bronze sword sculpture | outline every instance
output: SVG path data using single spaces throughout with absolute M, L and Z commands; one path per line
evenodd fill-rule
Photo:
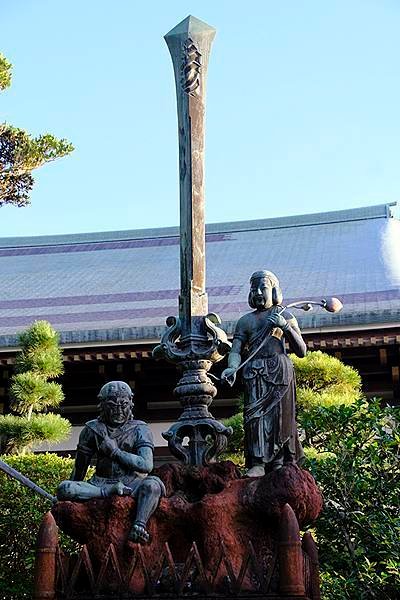
M 162 337 L 161 342 L 153 351 L 153 357 L 165 359 L 180 366 L 183 373 L 174 392 L 184 409 L 177 422 L 163 433 L 172 454 L 188 465 L 205 465 L 223 450 L 232 431 L 210 414 L 209 407 L 217 391 L 209 376 L 209 371 L 213 363 L 221 360 L 231 347 L 225 333 L 219 326 L 221 322 L 218 316 L 209 312 L 205 281 L 206 270 L 205 251 L 204 139 L 205 135 L 204 127 L 207 67 L 211 46 L 215 33 L 214 28 L 190 15 L 165 36 L 174 67 L 177 101 L 179 146 L 180 231 L 180 271 L 181 287 L 179 299 L 179 318 L 170 316 L 167 320 L 168 329 Z M 189 440 L 188 445 L 183 444 L 185 439 Z
M 18 471 L 1 460 L 0 461 L 0 469 L 5 473 L 18 481 L 27 488 L 32 490 L 52 502 L 53 504 L 57 502 L 57 497 L 53 496 L 44 490 L 39 486 Z

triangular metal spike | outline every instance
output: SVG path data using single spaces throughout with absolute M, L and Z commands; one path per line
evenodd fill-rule
M 236 586 L 236 593 L 238 593 L 242 590 L 243 581 L 250 565 L 250 562 L 252 565 L 252 570 L 258 581 L 259 588 L 260 589 L 256 591 L 264 591 L 265 585 L 264 579 L 263 575 L 262 570 L 257 559 L 255 551 L 251 542 L 249 540 L 248 549 L 242 563 L 239 575 L 238 576 Z M 251 576 L 251 572 L 249 572 L 250 578 Z
M 247 571 L 249 562 L 250 562 L 250 552 L 248 551 L 247 550 L 246 554 L 243 559 L 239 574 L 236 580 L 236 586 L 235 593 L 238 594 L 240 593 L 243 582 L 244 577 Z
M 74 594 L 74 588 L 83 564 L 86 574 L 88 578 L 91 592 L 94 592 L 95 586 L 95 580 L 93 568 L 91 560 L 89 555 L 88 550 L 86 545 L 84 545 L 79 555 L 71 576 L 68 587 L 67 593 L 67 597 L 72 597 Z
M 66 591 L 68 586 L 69 562 L 69 555 L 66 555 L 58 544 L 56 551 L 56 588 L 60 590 L 63 595 Z
M 137 568 L 141 567 L 142 572 L 144 576 L 145 584 L 148 596 L 152 596 L 154 593 L 154 587 L 152 579 L 144 557 L 142 549 L 140 544 L 135 544 L 135 553 L 127 573 L 126 583 L 128 588 L 129 588 L 132 579 L 136 572 Z
M 271 556 L 269 564 L 267 569 L 263 574 L 263 581 L 264 587 L 263 591 L 264 593 L 268 593 L 270 588 L 271 582 L 277 563 L 278 554 L 276 548 L 271 554 Z
M 249 541 L 250 557 L 251 562 L 252 562 L 254 574 L 255 574 L 257 578 L 259 583 L 259 587 L 260 591 L 264 591 L 265 585 L 264 576 L 262 568 L 259 562 L 253 545 L 251 541 Z
M 177 573 L 176 565 L 173 558 L 171 551 L 169 547 L 168 542 L 165 542 L 163 551 L 159 562 L 153 570 L 151 576 L 154 589 L 158 584 L 162 576 L 163 571 L 165 566 L 168 570 L 168 572 L 173 582 L 174 592 L 177 592 L 179 584 L 179 579 Z
M 186 583 L 193 583 L 193 580 L 190 579 L 190 570 L 194 564 L 197 568 L 199 573 L 199 580 L 204 587 L 204 592 L 206 593 L 210 586 L 206 576 L 204 567 L 198 551 L 197 546 L 195 542 L 193 542 L 188 556 L 185 562 L 181 578 L 179 582 L 179 588 L 178 593 L 182 594 Z
M 113 570 L 113 574 L 115 574 L 119 587 L 123 584 L 123 579 L 117 555 L 114 546 L 111 542 L 102 560 L 100 568 L 98 577 L 96 582 L 95 587 L 96 592 L 100 592 L 102 589 L 105 577 L 106 577 L 109 564 L 111 564 Z
M 230 592 L 234 593 L 236 589 L 237 585 L 237 580 L 231 563 L 228 557 L 225 546 L 222 540 L 220 542 L 221 549 L 221 553 L 216 568 L 212 577 L 211 583 L 213 590 L 215 590 L 218 574 L 223 563 L 225 568 L 228 579 L 228 585 Z

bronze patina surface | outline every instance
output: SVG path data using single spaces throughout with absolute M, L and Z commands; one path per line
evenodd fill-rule
M 175 77 L 178 119 L 180 209 L 180 275 L 179 318 L 171 317 L 167 319 L 168 329 L 153 352 L 153 357 L 166 359 L 179 365 L 184 373 L 175 390 L 184 410 L 178 421 L 164 434 L 172 454 L 187 464 L 205 465 L 225 447 L 230 430 L 212 416 L 208 408 L 217 391 L 207 373 L 214 362 L 221 360 L 230 347 L 225 333 L 218 327 L 220 320 L 217 315 L 208 314 L 208 303 L 205 285 L 206 266 L 205 262 L 204 175 L 204 157 L 206 78 L 209 54 L 215 31 L 212 27 L 190 15 L 169 32 L 165 37 L 172 59 Z M 190 439 L 187 447 L 183 443 L 184 438 Z
M 276 470 L 289 463 L 301 463 L 303 453 L 298 435 L 295 416 L 296 412 L 295 398 L 296 394 L 294 367 L 286 353 L 284 341 L 287 340 L 291 351 L 301 358 L 306 355 L 306 346 L 294 315 L 288 310 L 282 308 L 283 297 L 277 277 L 271 271 L 259 271 L 252 274 L 250 281 L 249 304 L 254 310 L 241 317 L 237 323 L 227 367 L 221 377 L 227 379 L 234 378 L 245 351 L 249 352 L 251 359 L 245 365 L 243 372 L 245 392 L 244 411 L 245 451 L 247 475 L 255 477 L 264 475 L 265 470 Z
M 102 387 L 98 396 L 100 403 L 100 417 L 86 423 L 80 435 L 75 461 L 75 466 L 70 480 L 64 481 L 58 487 L 57 496 L 59 500 L 85 501 L 95 498 L 103 498 L 115 495 L 129 495 L 135 498 L 137 504 L 135 520 L 129 537 L 134 542 L 145 543 L 149 541 L 149 535 L 146 528 L 148 520 L 157 507 L 161 496 L 165 494 L 165 487 L 159 478 L 148 474 L 153 470 L 153 451 L 154 445 L 151 432 L 147 424 L 133 418 L 133 394 L 129 386 L 121 381 L 112 381 Z M 93 457 L 97 459 L 95 474 L 87 481 L 83 481 Z

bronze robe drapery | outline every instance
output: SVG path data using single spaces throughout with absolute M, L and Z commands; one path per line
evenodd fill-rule
M 296 399 L 295 376 L 293 364 L 286 354 L 283 342 L 270 334 L 263 347 L 245 367 L 243 373 L 245 388 L 244 415 L 245 445 L 246 463 L 251 464 L 251 457 L 260 460 L 267 465 L 273 462 L 294 462 L 301 463 L 304 457 L 302 447 L 298 436 L 296 422 Z M 249 342 L 248 348 L 250 354 L 259 343 L 259 336 L 255 335 Z

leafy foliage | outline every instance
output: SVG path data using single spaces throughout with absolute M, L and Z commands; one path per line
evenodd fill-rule
M 398 497 L 400 488 L 400 452 L 399 409 L 381 406 L 378 400 L 368 402 L 361 398 L 359 374 L 353 369 L 344 365 L 337 359 L 319 352 L 311 352 L 303 359 L 291 357 L 295 366 L 299 404 L 298 421 L 303 434 L 303 444 L 307 460 L 306 466 L 311 471 L 323 493 L 325 501 L 324 510 L 316 525 L 316 533 L 320 551 L 321 580 L 324 600 L 366 600 L 370 599 L 389 600 L 396 598 L 400 583 L 400 513 Z M 235 430 L 228 445 L 229 459 L 243 466 L 243 413 L 239 413 L 224 422 Z
M 3 123 L 0 127 L 0 207 L 5 204 L 11 204 L 21 207 L 30 203 L 29 194 L 32 189 L 34 181 L 31 171 L 45 163 L 69 154 L 74 148 L 67 140 L 55 138 L 51 133 L 33 137 L 24 130 Z
M 0 577 L 0 598 L 10 600 L 32 599 L 33 568 L 36 538 L 39 526 L 45 512 L 51 508 L 50 502 L 26 488 L 0 471 Z M 72 470 L 74 461 L 70 458 L 62 458 L 54 454 L 24 454 L 26 455 L 0 457 L 7 463 L 28 477 L 51 494 L 55 494 L 58 485 L 61 481 L 69 478 Z M 77 544 L 61 533 L 62 546 L 73 552 Z M 93 475 L 93 469 L 90 469 L 88 476 Z
M 5 57 L 1 52 L 0 55 L 0 90 L 3 90 L 9 87 L 11 83 L 12 69 L 12 65 Z
M 62 352 L 59 347 L 59 335 L 47 321 L 35 321 L 31 327 L 19 335 L 19 341 L 21 345 L 21 350 L 16 360 L 16 368 L 17 372 L 12 378 L 10 392 L 12 400 L 12 408 L 24 416 L 33 411 L 37 411 L 54 406 L 58 406 L 64 397 L 60 385 L 47 381 L 58 376 L 63 372 Z
M 319 351 L 308 353 L 305 358 L 299 358 L 294 355 L 289 355 L 295 367 L 297 383 L 297 403 L 300 408 L 310 408 L 314 406 L 329 406 L 339 404 L 351 404 L 361 397 L 361 378 L 357 371 L 351 367 L 343 364 L 340 360 Z
M 25 452 L 33 445 L 44 441 L 51 442 L 56 442 L 61 440 L 67 438 L 70 432 L 70 422 L 55 414 L 50 413 L 33 415 L 30 419 L 13 415 L 0 415 L 0 452 L 7 454 L 11 454 L 18 453 L 22 448 Z
M 24 451 L 34 444 L 45 440 L 52 441 L 59 441 L 67 437 L 70 431 L 70 425 L 68 421 L 55 414 L 39 415 L 32 417 L 32 413 L 57 407 L 65 398 L 61 387 L 58 383 L 48 380 L 56 377 L 63 372 L 62 352 L 59 347 L 59 335 L 47 321 L 36 321 L 28 330 L 20 334 L 19 339 L 21 350 L 16 360 L 16 367 L 17 373 L 11 379 L 10 393 L 12 409 L 21 415 L 19 422 L 17 417 L 9 415 L 0 419 L 0 430 L 3 452 L 13 452 Z
M 380 600 L 394 599 L 400 587 L 400 510 L 398 497 L 400 486 L 400 448 L 399 409 L 381 406 L 378 400 L 370 401 L 358 400 L 352 405 L 341 405 L 315 408 L 300 415 L 300 425 L 305 418 L 310 432 L 310 448 L 306 447 L 307 465 L 321 488 L 325 502 L 324 510 L 317 523 L 317 534 L 323 578 L 323 586 L 326 598 L 360 600 L 376 598 Z
M 21 207 L 30 203 L 29 194 L 32 189 L 34 182 L 32 171 L 44 164 L 71 153 L 74 149 L 71 143 L 64 139 L 59 139 L 48 133 L 34 137 L 22 129 L 3 123 L 0 127 L 0 207 L 5 204 L 10 204 Z M 0 54 L 0 92 L 10 86 L 12 66 L 2 54 Z
M 18 413 L 23 415 L 28 414 L 29 410 L 39 411 L 51 407 L 57 407 L 65 398 L 60 385 L 56 383 L 44 381 L 41 375 L 33 371 L 26 371 L 28 372 L 16 374 L 13 378 L 11 390 L 13 398 L 13 409 Z
M 55 331 L 51 324 L 43 320 L 41 321 L 35 321 L 34 325 L 25 331 L 21 332 L 18 339 L 20 345 L 23 352 L 26 353 L 34 349 L 35 350 L 44 349 L 42 350 L 54 349 L 59 342 L 59 335 L 57 331 Z M 60 369 L 62 362 L 60 359 Z
M 233 431 L 232 435 L 228 439 L 228 444 L 226 452 L 230 454 L 234 454 L 243 449 L 244 437 L 244 432 L 243 415 L 242 411 L 235 414 L 231 417 L 224 420 L 224 424 L 228 427 L 232 427 Z M 225 461 L 229 459 L 224 456 Z

